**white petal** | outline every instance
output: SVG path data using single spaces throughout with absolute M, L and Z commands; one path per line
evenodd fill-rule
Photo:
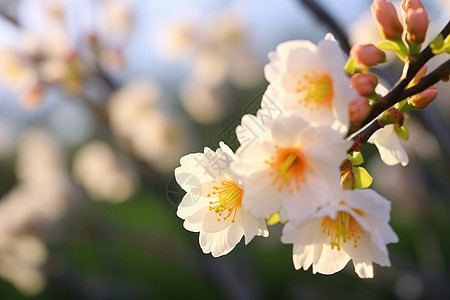
M 209 211 L 209 208 L 208 211 L 205 215 L 202 224 L 202 231 L 208 232 L 210 233 L 219 232 L 224 230 L 234 224 L 231 222 L 232 218 L 233 217 L 226 219 L 228 220 L 223 220 L 224 215 L 220 216 L 216 213 L 213 211 Z
M 288 118 L 280 118 L 276 120 L 273 124 L 272 131 L 272 136 L 277 145 L 281 147 L 290 147 L 294 146 L 299 139 L 299 137 L 303 130 L 308 127 L 307 123 L 303 119 L 296 117 L 290 117 Z
M 185 191 L 189 192 L 193 189 L 197 188 L 204 182 L 214 180 L 205 170 L 203 163 L 203 153 L 196 153 L 194 154 L 190 154 L 185 156 L 180 159 L 181 166 L 175 169 L 175 177 L 177 182 Z
M 261 121 L 257 117 L 253 115 L 247 114 L 242 117 L 240 125 L 236 127 L 236 135 L 241 146 L 238 150 L 237 153 L 244 151 L 250 144 L 268 134 L 270 130 L 264 126 Z
M 385 164 L 390 165 L 395 165 L 400 163 L 404 166 L 408 165 L 409 160 L 408 156 L 406 152 L 400 142 L 399 138 L 396 134 L 393 128 L 393 125 L 388 125 L 380 129 L 372 135 L 368 142 L 375 144 L 379 151 L 381 158 Z
M 362 278 L 373 278 L 374 276 L 373 270 L 373 266 L 371 262 L 368 263 L 364 262 L 357 263 L 353 262 L 354 264 L 355 271 L 361 279 Z
M 331 248 L 331 245 L 327 244 L 323 244 L 322 252 L 318 261 L 313 264 L 313 273 L 318 272 L 322 274 L 333 274 L 343 269 L 351 258 L 345 252 L 334 247 L 334 249 Z
M 257 218 L 252 215 L 248 212 L 242 209 L 240 212 L 239 221 L 244 230 L 245 244 L 247 244 L 252 240 L 254 236 L 259 235 L 263 235 L 261 236 L 267 237 L 269 233 L 268 232 L 264 219 L 265 218 Z
M 234 159 L 234 157 L 228 154 L 220 148 L 215 152 L 206 147 L 205 148 L 205 153 L 203 158 L 203 162 L 205 170 L 207 174 L 214 178 L 223 178 L 227 172 L 231 163 Z
M 187 193 L 183 198 L 183 199 L 179 205 L 177 210 L 177 214 L 179 218 L 185 219 L 193 215 L 208 206 L 208 203 L 206 199 L 199 200 L 196 196 L 193 197 L 191 193 Z
M 201 231 L 199 238 L 200 245 L 204 253 L 211 253 L 215 257 L 221 256 L 229 253 L 237 244 L 240 240 L 242 236 L 243 232 L 241 226 L 231 226 L 226 229 L 220 232 L 213 233 L 209 233 Z
M 294 244 L 293 249 L 293 261 L 295 269 L 298 270 L 302 268 L 305 270 L 309 269 L 309 268 L 313 263 L 314 252 L 314 248 L 317 246 L 313 244 L 311 245 Z

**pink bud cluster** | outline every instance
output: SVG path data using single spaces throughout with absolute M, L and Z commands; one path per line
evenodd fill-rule
M 402 0 L 401 6 L 405 16 L 406 34 L 406 42 L 418 44 L 422 43 L 425 39 L 426 32 L 428 27 L 428 15 L 424 8 L 421 0 Z M 395 8 L 392 3 L 391 3 L 386 0 L 374 0 L 371 9 L 373 15 L 377 23 L 380 32 L 383 38 L 394 41 L 401 39 L 403 31 L 403 27 L 399 19 Z

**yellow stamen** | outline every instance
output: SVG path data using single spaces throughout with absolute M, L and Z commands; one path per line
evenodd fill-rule
M 208 194 L 207 197 L 217 197 L 217 201 L 210 201 L 209 210 L 215 212 L 220 218 L 217 219 L 217 221 L 226 220 L 231 216 L 232 216 L 231 222 L 234 223 L 235 221 L 237 210 L 241 205 L 243 191 L 237 184 L 233 179 L 229 180 L 222 181 L 221 185 L 217 186 L 213 186 L 213 189 L 218 192 L 212 192 L 212 194 Z M 225 212 L 226 215 L 222 217 Z
M 302 79 L 297 82 L 297 87 L 296 91 L 301 94 L 301 95 L 298 101 L 301 104 L 312 109 L 318 109 L 322 107 L 332 108 L 332 100 L 334 95 L 333 80 L 328 74 L 324 73 L 318 73 L 314 72 L 311 74 L 305 75 Z
M 331 248 L 337 247 L 337 250 L 341 250 L 341 241 L 345 243 L 350 240 L 353 240 L 355 249 L 358 247 L 357 243 L 364 231 L 360 226 L 358 222 L 347 212 L 339 211 L 337 215 L 336 219 L 332 219 L 328 216 L 324 217 L 322 223 L 323 233 L 330 236 L 330 240 Z
M 274 177 L 273 184 L 276 185 L 278 190 L 281 192 L 286 185 L 289 189 L 289 192 L 293 192 L 292 186 L 295 182 L 296 190 L 300 190 L 300 182 L 305 180 L 305 174 L 309 167 L 305 157 L 302 151 L 298 148 L 277 148 L 277 155 L 271 157 L 266 162 L 270 166 L 272 170 L 270 174 Z

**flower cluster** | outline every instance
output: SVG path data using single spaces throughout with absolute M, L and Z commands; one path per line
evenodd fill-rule
M 213 256 L 225 255 L 237 244 L 244 234 L 247 243 L 256 235 L 268 236 L 264 219 L 273 216 L 287 223 L 283 231 L 282 242 L 294 244 L 294 264 L 297 269 L 313 267 L 313 272 L 328 274 L 341 270 L 352 257 L 356 270 L 361 277 L 373 277 L 372 260 L 387 267 L 389 263 L 386 244 L 396 241 L 396 236 L 388 225 L 390 206 L 389 202 L 371 190 L 343 191 L 340 182 L 340 166 L 350 144 L 344 139 L 349 127 L 349 102 L 357 96 L 344 69 L 345 61 L 337 43 L 330 34 L 317 46 L 307 41 L 294 41 L 281 44 L 269 56 L 271 60 L 264 70 L 270 84 L 262 100 L 262 107 L 255 116 L 245 115 L 237 131 L 241 145 L 236 156 L 223 143 L 216 153 L 205 147 L 205 153 L 191 154 L 181 159 L 181 167 L 176 169 L 175 174 L 178 182 L 187 193 L 178 209 L 178 216 L 185 219 L 185 229 L 200 232 L 200 244 L 205 253 L 212 252 Z M 281 109 L 279 115 L 269 115 L 268 106 L 275 105 Z
M 244 115 L 236 131 L 240 145 L 235 154 L 222 142 L 217 152 L 205 147 L 203 153 L 190 154 L 181 159 L 181 166 L 175 170 L 176 181 L 187 192 L 178 208 L 177 215 L 184 220 L 184 226 L 187 230 L 200 233 L 199 240 L 202 250 L 216 257 L 230 252 L 244 236 L 246 245 L 255 236 L 268 236 L 266 224 L 283 223 L 282 243 L 293 244 L 293 261 L 296 269 L 312 267 L 313 273 L 332 274 L 343 269 L 351 259 L 360 278 L 373 278 L 373 262 L 383 266 L 390 266 L 387 244 L 397 242 L 398 238 L 390 226 L 390 202 L 369 187 L 373 179 L 360 164 L 364 161 L 359 151 L 368 139 L 379 148 L 383 160 L 387 165 L 407 164 L 408 158 L 397 137 L 408 137 L 402 112 L 423 107 L 434 99 L 427 90 L 401 99 L 382 110 L 383 114 L 372 116 L 392 93 L 378 83 L 378 79 L 369 69 L 387 59 L 381 48 L 386 47 L 386 43 L 378 47 L 370 44 L 353 46 L 347 63 L 334 37 L 329 33 L 318 45 L 300 39 L 280 44 L 269 56 L 270 61 L 265 67 L 265 76 L 269 83 L 261 103 L 261 108 L 256 115 Z M 402 1 L 406 24 L 405 45 L 402 38 L 403 28 L 391 3 L 384 0 L 374 0 L 372 11 L 382 35 L 390 45 L 390 49 L 406 60 L 418 54 L 427 25 L 419 15 L 426 14 L 420 1 Z M 416 85 L 427 71 L 416 66 L 417 70 L 402 89 Z M 406 69 L 415 63 L 407 63 Z M 375 123 L 368 124 L 377 117 Z

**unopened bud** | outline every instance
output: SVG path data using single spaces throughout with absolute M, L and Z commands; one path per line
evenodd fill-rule
M 377 76 L 371 73 L 357 73 L 351 77 L 351 86 L 355 89 L 357 90 L 360 95 L 366 96 L 375 92 L 375 88 L 378 84 L 378 80 Z
M 343 175 L 349 171 L 352 171 L 353 167 L 353 166 L 352 162 L 349 159 L 345 159 L 342 163 L 340 167 L 341 175 Z
M 413 78 L 410 83 L 410 86 L 416 85 L 419 81 L 420 79 L 426 75 L 427 71 L 427 65 L 423 65 L 422 67 L 416 74 Z
M 407 9 L 413 9 L 424 8 L 423 4 L 422 4 L 421 0 L 402 0 L 401 5 L 402 8 L 405 13 L 409 10 Z
M 370 112 L 370 105 L 368 101 L 364 96 L 358 95 L 349 105 L 349 117 L 351 122 L 357 123 L 361 122 L 366 119 Z
M 406 24 L 406 29 L 407 33 L 406 36 L 406 40 L 411 43 L 420 44 L 424 42 L 428 26 L 429 21 L 428 20 L 428 13 L 422 8 L 415 9 L 408 9 L 405 22 Z
M 412 105 L 418 109 L 422 109 L 429 105 L 436 98 L 438 94 L 438 90 L 436 86 L 432 86 L 419 93 L 414 95 L 409 98 L 408 103 Z
M 356 63 L 360 65 L 364 65 L 369 67 L 374 66 L 385 61 L 386 57 L 385 53 L 372 44 L 358 44 L 353 46 L 350 52 L 350 56 L 354 59 Z
M 381 123 L 385 125 L 393 124 L 397 124 L 400 126 L 402 126 L 404 122 L 404 116 L 398 109 L 392 108 L 383 114 L 380 120 Z
M 391 40 L 395 40 L 401 37 L 402 31 L 403 33 L 403 28 L 398 18 L 395 8 L 392 3 L 385 0 L 374 0 L 371 6 L 372 15 L 373 15 L 377 23 L 380 34 L 386 39 Z
M 355 180 L 353 172 L 354 171 L 349 171 L 347 172 L 341 176 L 341 184 L 344 189 L 349 190 L 354 190 Z

